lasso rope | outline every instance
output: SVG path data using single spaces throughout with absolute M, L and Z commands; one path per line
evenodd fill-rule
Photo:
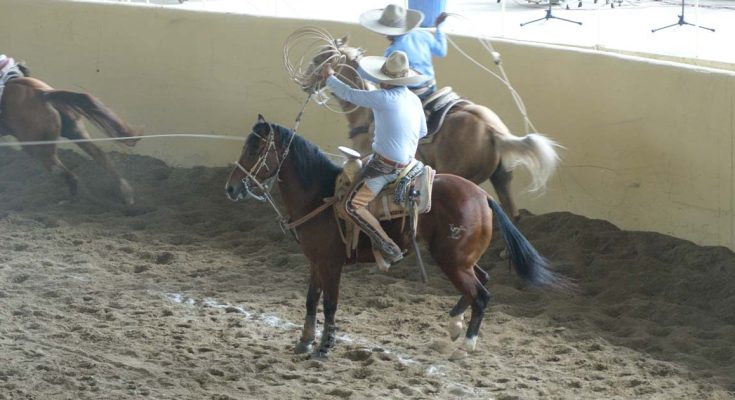
M 340 51 L 337 41 L 324 29 L 312 26 L 306 26 L 296 30 L 285 40 L 283 48 L 283 62 L 289 77 L 303 90 L 315 94 L 315 102 L 337 113 L 349 113 L 357 110 L 357 106 L 347 110 L 336 110 L 328 104 L 329 98 L 326 93 L 324 82 L 321 78 L 321 72 L 328 64 L 344 80 L 356 87 L 366 89 L 367 86 L 354 69 L 346 63 L 346 56 Z M 501 82 L 507 87 L 519 111 L 523 117 L 526 134 L 537 131 L 530 119 L 524 103 L 520 95 L 513 87 L 500 59 L 500 54 L 493 47 L 489 39 L 478 36 L 478 40 L 482 46 L 492 57 L 494 62 L 498 67 L 500 74 L 495 73 L 462 49 L 457 43 L 447 36 L 449 43 L 463 56 Z M 353 70 L 359 81 L 355 82 L 340 74 L 343 68 Z M 460 14 L 448 12 L 449 16 L 458 17 L 474 25 L 472 20 Z M 301 52 L 296 55 L 297 49 Z
M 147 135 L 132 137 L 97 138 L 81 139 L 63 139 L 43 141 L 36 141 L 0 142 L 0 147 L 25 146 L 33 146 L 59 144 L 72 143 L 103 142 L 135 141 L 143 139 L 158 138 L 183 138 L 206 139 L 228 140 L 245 142 L 246 138 L 223 135 L 203 134 L 155 134 L 153 135 Z
M 345 110 L 338 110 L 328 104 L 330 98 L 326 93 L 324 81 L 321 77 L 321 72 L 325 67 L 330 66 L 340 78 L 355 87 L 364 89 L 368 87 L 355 69 L 345 62 L 347 57 L 339 51 L 338 40 L 333 38 L 329 32 L 322 28 L 311 26 L 306 26 L 298 29 L 286 38 L 283 47 L 283 63 L 289 77 L 303 90 L 314 95 L 316 103 L 323 106 L 336 113 L 350 113 L 356 110 L 358 106 Z M 341 72 L 345 69 L 353 71 L 358 81 L 348 78 Z
M 208 139 L 232 141 L 245 142 L 248 136 L 242 137 L 230 136 L 226 135 L 206 134 L 154 134 L 152 135 L 145 135 L 132 137 L 99 138 L 77 139 L 63 139 L 43 141 L 28 141 L 24 142 L 18 141 L 0 141 L 0 147 L 33 146 L 49 145 L 73 143 L 115 142 L 132 141 L 147 139 L 176 138 L 183 139 Z M 323 153 L 332 158 L 343 159 L 347 157 L 341 154 L 330 153 L 322 150 Z
M 504 68 L 500 57 L 500 53 L 495 50 L 490 40 L 482 36 L 478 36 L 477 38 L 481 45 L 490 55 L 500 71 L 500 75 L 494 72 L 468 54 L 462 49 L 447 35 L 448 42 L 467 59 L 503 83 L 508 88 L 519 111 L 523 117 L 526 134 L 538 131 L 535 127 L 528 116 L 527 110 L 521 97 L 511 84 L 507 74 Z M 474 25 L 474 22 L 466 16 L 456 13 L 447 13 L 449 16 L 458 17 Z M 481 31 L 475 27 L 477 33 Z

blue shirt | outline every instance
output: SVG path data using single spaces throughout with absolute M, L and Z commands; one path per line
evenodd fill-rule
M 416 152 L 419 139 L 425 136 L 427 132 L 425 116 L 421 102 L 418 97 L 405 86 L 396 86 L 389 89 L 383 89 L 367 91 L 352 88 L 331 75 L 326 81 L 328 87 L 339 98 L 359 106 L 372 108 L 374 116 L 374 137 L 372 147 L 373 151 L 395 162 L 405 164 L 413 158 Z
M 429 31 L 422 29 L 416 29 L 404 35 L 394 37 L 393 43 L 386 49 L 385 54 L 386 58 L 391 53 L 397 50 L 405 52 L 408 56 L 410 67 L 431 79 L 435 79 L 435 75 L 432 60 L 432 56 L 443 57 L 447 55 L 447 43 L 446 36 L 437 28 L 433 36 Z

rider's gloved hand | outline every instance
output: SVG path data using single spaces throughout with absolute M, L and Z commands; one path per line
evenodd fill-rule
M 321 75 L 323 79 L 327 79 L 327 78 L 335 73 L 331 65 L 328 64 L 324 66 L 321 71 Z
M 437 17 L 434 25 L 438 27 L 441 24 L 445 21 L 448 16 L 449 15 L 445 12 L 441 12 Z

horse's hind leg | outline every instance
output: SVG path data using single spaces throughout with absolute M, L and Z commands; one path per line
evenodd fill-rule
M 116 180 L 120 191 L 126 204 L 131 206 L 134 202 L 134 197 L 133 190 L 129 183 L 121 176 L 107 155 L 92 142 L 77 142 L 77 145 L 88 154 L 96 161 L 104 167 Z M 74 120 L 64 113 L 60 113 L 62 118 L 62 136 L 72 140 L 83 139 L 89 139 L 90 136 L 82 124 L 80 120 Z
M 311 352 L 316 336 L 316 331 L 317 309 L 322 290 L 318 283 L 318 279 L 315 272 L 316 267 L 312 264 L 311 269 L 311 275 L 308 288 L 306 302 L 306 315 L 302 335 L 299 341 L 296 345 L 294 351 L 298 354 Z
M 453 355 L 453 359 L 463 358 L 466 354 L 475 350 L 477 338 L 482 321 L 484 317 L 485 311 L 490 300 L 490 293 L 483 285 L 477 282 L 476 286 L 477 290 L 477 294 L 471 303 L 472 313 L 465 338 L 465 342 L 460 347 Z
M 473 352 L 476 346 L 477 337 L 484 313 L 490 299 L 490 294 L 477 277 L 474 268 L 458 269 L 448 275 L 455 287 L 462 292 L 464 299 L 467 299 L 472 309 L 472 313 L 469 325 L 465 336 L 465 340 L 454 353 L 450 356 L 450 360 L 457 360 L 466 357 L 468 353 Z M 462 301 L 457 306 L 461 305 Z M 448 269 L 442 268 L 446 271 Z
M 73 173 L 66 168 L 56 154 L 56 148 L 54 144 L 53 149 L 49 150 L 44 149 L 42 152 L 36 152 L 32 154 L 35 158 L 39 159 L 44 166 L 51 174 L 60 176 L 64 178 L 68 186 L 71 195 L 72 201 L 76 201 L 78 198 L 78 179 Z
M 452 341 L 457 340 L 465 329 L 464 322 L 464 314 L 466 310 L 470 305 L 470 300 L 463 296 L 461 296 L 455 306 L 449 311 L 450 319 L 448 327 L 448 332 Z M 485 286 L 489 280 L 489 274 L 476 264 L 475 264 L 473 268 L 475 275 L 482 286 Z
M 504 166 L 502 160 L 501 160 L 494 172 L 490 177 L 490 180 L 501 204 L 507 215 L 511 216 L 516 221 L 518 217 L 518 212 L 510 191 L 510 183 L 512 179 L 512 171 L 508 171 Z

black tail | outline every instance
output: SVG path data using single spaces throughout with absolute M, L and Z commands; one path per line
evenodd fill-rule
M 548 269 L 549 261 L 538 253 L 537 251 L 531 244 L 513 224 L 510 219 L 495 200 L 488 198 L 488 204 L 497 217 L 508 249 L 511 261 L 514 266 L 517 273 L 527 282 L 533 285 L 543 286 L 562 287 L 570 285 L 565 279 L 555 274 Z

